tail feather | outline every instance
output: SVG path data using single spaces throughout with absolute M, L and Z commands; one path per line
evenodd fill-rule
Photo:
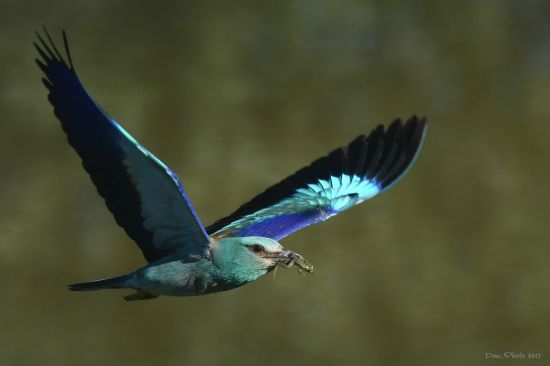
M 96 280 L 87 282 L 79 283 L 72 284 L 68 286 L 70 291 L 92 291 L 104 289 L 109 289 L 126 288 L 125 283 L 129 277 L 128 275 L 121 276 L 105 279 Z

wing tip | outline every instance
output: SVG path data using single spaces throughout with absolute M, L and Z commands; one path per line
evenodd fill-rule
M 57 47 L 47 28 L 43 24 L 41 32 L 37 30 L 33 30 L 38 42 L 33 41 L 33 44 L 40 56 L 44 65 L 49 66 L 53 62 L 57 62 L 62 64 L 70 70 L 74 72 L 74 67 L 70 51 L 66 29 L 62 29 L 63 44 L 65 49 L 64 51 L 67 61 L 65 59 Z
M 399 151 L 396 156 L 390 167 L 383 176 L 378 177 L 380 187 L 381 191 L 385 191 L 402 179 L 412 166 L 416 160 L 423 145 L 427 131 L 428 123 L 427 116 L 420 117 L 413 115 L 404 124 L 400 134 L 396 137 L 396 141 Z

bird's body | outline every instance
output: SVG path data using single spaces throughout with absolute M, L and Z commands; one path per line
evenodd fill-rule
M 139 290 L 137 294 L 126 297 L 127 301 L 155 297 L 162 295 L 171 296 L 189 296 L 202 295 L 234 289 L 259 278 L 279 265 L 286 267 L 296 265 L 303 271 L 311 272 L 312 268 L 299 254 L 286 250 L 278 243 L 272 239 L 260 237 L 237 237 L 235 238 L 222 238 L 211 243 L 211 253 L 205 257 L 200 257 L 177 254 L 173 254 L 151 263 L 132 273 L 123 276 L 71 285 L 70 290 L 80 291 L 119 288 L 127 288 Z
M 70 285 L 70 290 L 83 291 L 117 288 L 130 288 L 138 291 L 124 298 L 128 300 L 150 299 L 161 295 L 176 296 L 192 296 L 230 290 L 255 280 L 278 266 L 286 267 L 297 266 L 301 272 L 312 272 L 312 266 L 300 255 L 281 246 L 278 241 L 293 232 L 336 215 L 388 189 L 403 177 L 416 159 L 426 133 L 426 120 L 413 117 L 406 122 L 397 119 L 386 130 L 380 125 L 368 136 L 361 135 L 346 146 L 335 150 L 266 190 L 240 207 L 236 211 L 205 228 L 201 223 L 191 204 L 179 179 L 169 168 L 138 142 L 94 102 L 80 83 L 73 66 L 65 32 L 63 36 L 68 63 L 64 60 L 46 30 L 48 43 L 38 34 L 39 44 L 35 45 L 41 57 L 37 62 L 46 77 L 42 79 L 49 92 L 48 97 L 71 145 L 81 157 L 84 167 L 118 223 L 142 250 L 148 265 L 130 274 L 112 278 Z
M 222 291 L 231 290 L 254 280 L 262 274 L 249 275 L 237 279 L 233 273 L 231 277 L 224 276 L 220 269 L 215 266 L 211 260 L 203 258 L 187 261 L 175 258 L 168 258 L 160 263 L 152 263 L 130 274 L 115 279 L 101 288 L 124 288 L 137 289 L 140 293 L 155 297 L 160 295 L 171 296 L 189 296 L 202 295 Z M 72 289 L 77 290 L 79 285 L 73 285 Z M 94 289 L 98 289 L 97 285 Z

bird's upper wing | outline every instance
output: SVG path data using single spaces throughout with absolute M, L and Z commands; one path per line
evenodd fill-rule
M 68 63 L 63 58 L 44 28 L 49 44 L 37 33 L 39 44 L 34 44 L 41 58 L 36 60 L 46 77 L 42 79 L 49 92 L 48 98 L 54 108 L 54 113 L 60 121 L 70 143 L 82 159 L 83 165 L 118 223 L 139 246 L 148 261 L 154 261 L 174 252 L 201 255 L 205 254 L 209 245 L 209 238 L 189 201 L 178 176 L 139 143 L 99 107 L 87 93 L 74 70 L 65 33 L 63 32 L 64 42 Z
M 399 120 L 394 121 L 386 131 L 381 124 L 367 136 L 361 135 L 345 147 L 337 149 L 271 187 L 243 205 L 230 215 L 219 220 L 207 228 L 207 232 L 215 237 L 230 236 L 261 236 L 279 240 L 292 233 L 309 225 L 325 220 L 386 190 L 394 184 L 406 173 L 413 163 L 420 149 L 425 135 L 427 122 L 425 118 L 421 119 L 414 116 L 404 124 Z

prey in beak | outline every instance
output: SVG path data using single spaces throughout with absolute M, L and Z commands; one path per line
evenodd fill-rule
M 299 254 L 293 251 L 288 250 L 284 248 L 281 252 L 277 253 L 274 257 L 275 262 L 276 266 L 280 266 L 285 268 L 289 268 L 295 265 L 298 269 L 301 274 L 308 273 L 310 274 L 313 273 L 313 265 L 306 260 Z

